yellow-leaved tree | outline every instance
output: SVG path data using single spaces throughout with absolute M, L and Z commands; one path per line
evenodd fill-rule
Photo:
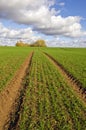
M 44 40 L 40 39 L 41 40 L 37 40 L 34 44 L 33 42 L 33 46 L 38 47 L 46 47 L 46 44 Z

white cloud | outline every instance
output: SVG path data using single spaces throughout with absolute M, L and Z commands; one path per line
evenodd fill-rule
M 57 37 L 57 36 L 49 40 L 47 40 L 47 45 L 51 47 L 53 46 L 54 47 L 86 47 L 86 38 L 85 37 L 83 38 L 76 38 L 72 39 L 74 38 L 69 38 L 67 39 L 63 37 Z
M 58 3 L 60 2 L 55 3 L 56 0 L 23 0 L 25 1 L 17 0 L 0 0 L 0 18 L 2 18 L 10 20 L 19 24 L 32 25 L 33 30 L 38 31 L 36 32 L 42 33 L 46 35 L 57 36 L 74 37 L 74 38 L 77 37 L 85 36 L 86 35 L 86 31 L 82 30 L 82 27 L 80 23 L 81 19 L 79 16 L 74 16 L 62 17 L 60 14 L 61 10 L 60 9 L 56 10 L 54 6 L 54 4 L 56 4 L 60 6 L 64 6 L 66 4 L 63 2 Z M 10 39 L 17 39 L 22 37 L 22 38 L 27 40 L 28 39 L 33 38 L 31 39 L 36 39 L 36 35 L 33 32 L 31 28 L 17 30 L 13 29 L 9 29 L 5 27 L 2 26 L 4 25 L 0 25 L 0 28 L 4 28 L 2 29 L 0 29 L 0 37 L 2 37 Z
M 60 12 L 60 10 L 58 10 L 56 11 L 54 7 L 50 7 L 55 4 L 55 1 L 53 0 L 23 0 L 25 1 L 17 0 L 8 0 L 8 2 L 5 0 L 0 0 L 0 15 L 3 19 L 4 18 L 10 19 L 18 23 L 30 25 L 31 24 L 35 30 L 40 31 L 42 33 L 49 35 L 61 35 L 69 37 L 78 37 L 84 35 L 86 35 L 86 32 L 82 31 L 82 28 L 80 22 L 80 17 L 74 16 L 65 17 L 65 18 L 60 15 L 59 16 L 55 14 L 61 13 Z M 60 2 L 62 3 L 57 3 L 61 5 L 61 6 L 65 4 L 64 2 Z
M 27 43 L 30 43 L 35 41 L 39 39 L 43 39 L 41 38 L 45 37 L 45 40 L 48 46 L 52 46 L 55 47 L 53 46 L 62 47 L 81 47 L 79 46 L 83 47 L 86 47 L 86 38 L 77 38 L 71 39 L 73 38 L 66 39 L 59 36 L 60 37 L 56 36 L 52 37 L 51 38 L 47 36 L 47 37 L 41 35 L 41 37 L 37 32 L 33 32 L 31 28 L 19 29 L 10 29 L 6 27 L 1 23 L 0 24 L 0 45 L 11 45 L 11 46 L 15 45 L 15 44 L 18 40 L 22 40 Z
M 73 17 L 75 16 L 71 16 L 64 18 L 59 15 L 60 16 L 51 16 L 51 21 L 46 22 L 46 24 L 42 25 L 37 27 L 39 30 L 45 34 L 52 35 L 61 35 L 71 37 L 76 37 L 85 35 L 86 32 L 85 32 L 81 30 L 81 26 L 79 22 L 80 22 L 80 17 L 75 17 L 77 16 Z
M 42 38 L 40 36 L 36 36 L 36 32 L 33 32 L 31 28 L 19 29 L 12 29 L 6 28 L 1 22 L 0 25 L 0 45 L 6 44 L 4 45 L 9 44 L 14 45 L 15 44 L 17 40 L 22 40 L 29 43 L 36 41 L 36 40 Z

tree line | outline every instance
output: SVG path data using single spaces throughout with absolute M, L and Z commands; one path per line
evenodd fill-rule
M 46 42 L 44 40 L 40 39 L 41 40 L 38 40 L 31 44 L 27 43 L 25 43 L 22 41 L 17 41 L 16 46 L 19 47 L 47 47 Z

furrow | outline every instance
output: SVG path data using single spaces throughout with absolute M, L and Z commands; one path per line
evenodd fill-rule
M 50 55 L 49 54 L 44 52 L 44 53 L 49 60 L 55 65 L 53 66 L 56 66 L 58 70 L 61 74 L 67 83 L 68 85 L 72 87 L 74 91 L 77 95 L 82 101 L 86 106 L 86 90 L 84 89 L 83 88 L 80 82 L 78 81 L 72 76 L 66 71 L 68 70 L 65 70 L 63 66 L 56 60 Z
M 26 77 L 29 73 L 30 72 L 26 70 L 29 70 L 30 67 L 33 54 L 33 52 L 32 52 L 25 61 L 24 63 L 18 71 L 15 76 L 6 88 L 0 95 L 0 100 L 1 98 L 0 103 L 0 130 L 13 130 L 13 129 L 17 124 L 19 116 L 20 108 L 21 110 L 21 105 L 23 101 L 24 93 L 26 90 L 27 82 L 26 80 L 23 86 L 22 84 L 23 82 Z

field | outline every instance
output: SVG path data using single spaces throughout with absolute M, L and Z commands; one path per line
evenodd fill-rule
M 66 48 L 20 48 L 15 47 L 11 48 L 9 47 L 2 48 L 1 46 L 0 51 L 0 78 L 4 80 L 0 80 L 0 88 L 2 101 L 0 101 L 0 116 L 1 114 L 0 121 L 0 130 L 85 130 L 86 128 L 86 50 L 84 47 L 83 49 L 79 48 L 74 49 L 74 48 L 68 49 L 70 48 L 64 49 Z M 4 120 L 3 117 L 3 112 L 4 114 Z M 6 108 L 6 106 L 7 102 L 8 104 Z M 24 64 L 23 66 L 22 68 L 22 64 Z M 9 99 L 12 98 L 12 100 Z
M 8 47 L 9 48 L 5 47 L 0 47 L 0 91 L 3 89 L 12 78 L 15 74 L 15 73 L 19 68 L 22 64 L 24 62 L 25 58 L 29 57 L 28 56 L 31 51 L 31 49 L 24 48 L 23 50 L 23 48 L 19 49 L 21 48 L 17 48 L 11 47 L 12 48 Z
M 84 89 L 85 88 L 86 90 L 86 50 L 85 48 L 81 49 L 79 48 L 73 49 L 69 48 L 71 49 L 61 48 L 60 49 L 54 48 L 55 49 L 48 48 L 50 49 L 45 49 L 45 53 L 46 52 L 52 56 L 55 60 L 59 62 L 61 66 L 63 66 L 64 69 L 68 72 L 69 72 L 70 75 L 74 77 L 73 78 L 77 80 L 78 81 L 80 82 Z

